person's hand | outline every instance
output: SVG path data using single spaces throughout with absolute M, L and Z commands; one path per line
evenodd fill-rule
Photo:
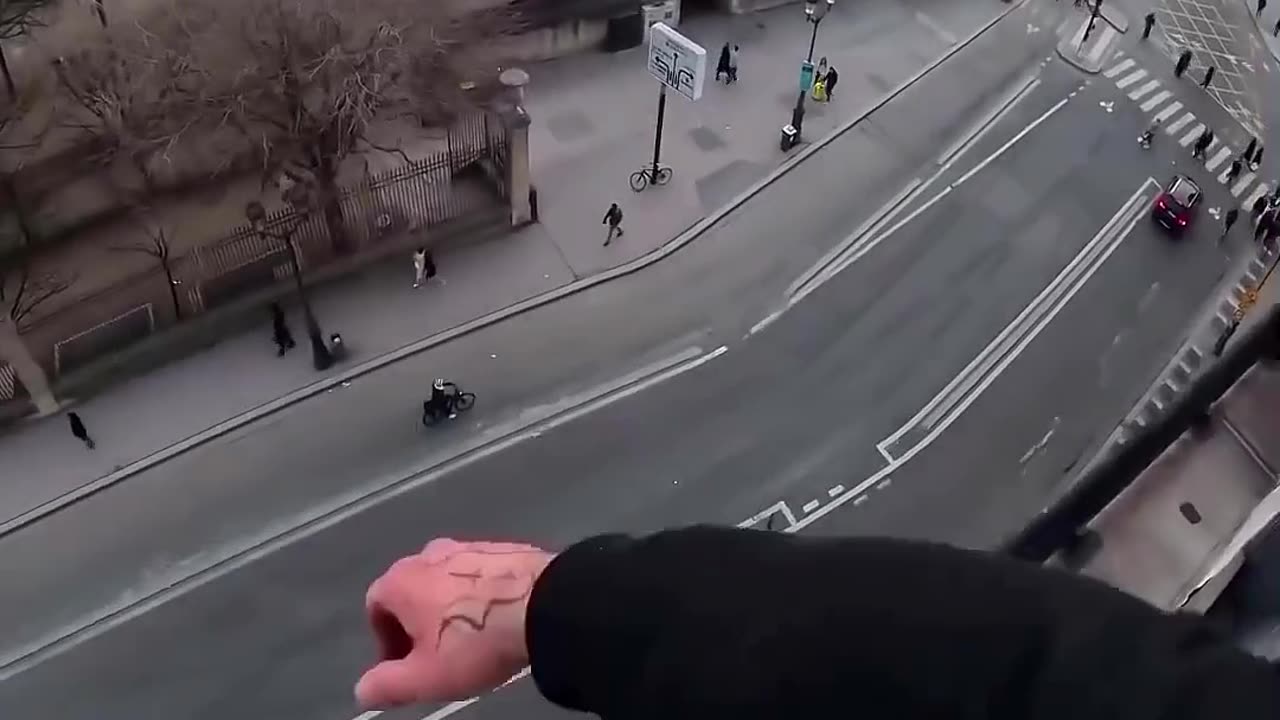
M 552 558 L 551 554 L 530 545 L 438 539 L 429 543 L 421 553 L 398 560 L 386 573 L 371 584 L 366 597 L 366 606 L 382 659 L 358 681 L 354 692 L 363 708 L 384 708 L 418 702 L 442 702 L 468 698 L 499 686 L 528 665 L 528 653 L 525 641 L 525 612 L 535 581 Z

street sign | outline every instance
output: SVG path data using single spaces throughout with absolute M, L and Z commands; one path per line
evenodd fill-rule
M 706 50 L 660 21 L 649 28 L 649 41 L 648 66 L 650 73 L 665 86 L 669 87 L 691 101 L 696 101 L 701 97 L 706 71 L 707 57 Z

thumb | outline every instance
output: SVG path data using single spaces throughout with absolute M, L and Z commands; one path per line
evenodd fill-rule
M 355 693 L 358 704 L 364 709 L 384 709 L 413 703 L 429 694 L 432 677 L 431 669 L 418 653 L 414 653 L 404 659 L 382 661 L 365 673 L 356 684 Z

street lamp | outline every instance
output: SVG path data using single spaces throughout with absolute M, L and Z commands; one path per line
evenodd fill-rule
M 818 27 L 835 4 L 835 0 L 805 0 L 804 12 L 807 21 L 812 25 L 810 46 L 802 70 L 800 88 L 789 126 L 784 128 L 783 149 L 789 149 L 799 142 L 802 131 L 805 112 L 805 100 L 809 89 L 804 79 L 809 72 L 812 78 L 812 64 Z
M 313 354 L 313 365 L 318 372 L 327 369 L 334 364 L 334 358 L 323 338 L 323 334 L 310 305 L 302 279 L 301 269 L 297 250 L 293 240 L 293 231 L 299 226 L 295 225 L 288 234 L 282 235 L 269 232 L 266 226 L 267 214 L 263 205 L 257 201 L 250 201 L 245 208 L 245 215 L 254 230 L 264 239 L 269 238 L 282 241 L 288 251 L 297 294 L 304 313 L 305 323 Z

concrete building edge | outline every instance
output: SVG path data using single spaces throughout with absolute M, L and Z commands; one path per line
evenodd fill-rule
M 524 313 L 613 280 L 630 275 L 667 258 L 699 237 L 708 229 L 826 146 L 869 117 L 975 41 L 1009 15 L 1026 4 L 1029 0 L 1016 0 L 969 36 L 821 139 L 808 145 L 739 195 L 689 227 L 674 239 L 645 255 L 592 277 L 579 280 L 414 342 L 358 365 L 347 371 L 299 389 L 211 427 L 21 514 L 0 523 L 0 538 L 122 482 L 130 477 L 247 425 L 340 385 L 388 366 L 407 358 Z

